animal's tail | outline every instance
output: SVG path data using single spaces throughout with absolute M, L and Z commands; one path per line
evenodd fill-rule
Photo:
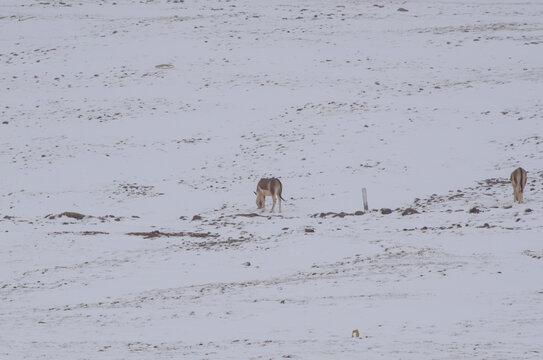
M 281 193 L 282 195 L 282 184 L 280 180 L 278 178 L 277 181 L 278 181 L 280 185 L 278 194 L 279 198 L 283 201 L 287 201 L 286 200 L 282 198 Z
M 526 182 L 526 178 L 524 174 L 526 172 L 522 171 L 524 169 L 521 169 L 520 174 L 520 188 L 521 192 L 523 192 L 525 187 Z

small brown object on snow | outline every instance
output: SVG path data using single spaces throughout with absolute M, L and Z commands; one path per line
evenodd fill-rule
M 352 331 L 352 337 L 356 337 L 359 338 L 359 331 L 360 330 L 356 329 Z
M 82 220 L 85 216 L 85 215 L 75 212 L 65 212 L 63 213 L 58 215 L 58 217 L 67 216 L 65 217 L 73 218 L 78 220 Z
M 405 209 L 402 213 L 402 216 L 417 214 L 419 214 L 419 213 L 416 209 L 410 208 Z

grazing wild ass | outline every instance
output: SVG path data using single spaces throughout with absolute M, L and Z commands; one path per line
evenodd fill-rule
M 265 209 L 265 196 L 271 196 L 273 200 L 273 205 L 270 212 L 273 212 L 276 202 L 276 196 L 279 200 L 279 212 L 281 212 L 281 200 L 285 200 L 281 197 L 282 191 L 282 185 L 279 179 L 275 178 L 262 178 L 258 183 L 257 188 L 255 193 L 256 197 L 256 204 L 259 209 Z
M 514 191 L 514 200 L 521 204 L 523 201 L 523 193 L 527 180 L 527 172 L 520 167 L 515 170 L 511 174 L 510 178 Z

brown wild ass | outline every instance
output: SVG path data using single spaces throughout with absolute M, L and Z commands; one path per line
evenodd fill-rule
M 271 196 L 273 200 L 273 205 L 270 212 L 273 212 L 276 202 L 276 196 L 279 201 L 279 212 L 281 212 L 281 200 L 285 201 L 284 200 L 281 195 L 282 193 L 282 185 L 279 179 L 275 178 L 262 178 L 258 183 L 257 188 L 255 193 L 256 197 L 256 204 L 259 209 L 265 209 L 265 196 Z
M 514 191 L 514 200 L 521 204 L 523 201 L 523 193 L 527 180 L 527 172 L 520 167 L 515 170 L 511 174 L 510 178 Z

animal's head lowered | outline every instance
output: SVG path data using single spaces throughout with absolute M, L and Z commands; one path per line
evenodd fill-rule
M 259 210 L 260 209 L 264 207 L 264 195 L 263 195 L 260 193 L 255 193 L 256 195 L 256 204 Z

